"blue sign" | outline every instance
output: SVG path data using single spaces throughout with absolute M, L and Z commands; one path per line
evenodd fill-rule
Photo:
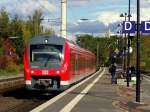
M 112 56 L 125 56 L 129 53 L 122 53 L 124 52 L 114 53 L 116 52 L 112 53 Z
M 136 22 L 134 21 L 124 21 L 123 24 L 123 30 L 122 28 L 123 33 L 135 33 L 136 31 Z M 144 33 L 150 33 L 150 21 L 142 21 L 140 27 L 141 32 Z
M 141 24 L 141 29 L 142 33 L 150 33 L 150 21 L 142 21 Z
M 135 21 L 124 21 L 123 24 L 123 33 L 135 33 L 136 29 L 136 25 Z

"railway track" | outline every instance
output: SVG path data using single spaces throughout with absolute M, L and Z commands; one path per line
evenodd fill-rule
M 52 98 L 58 94 L 60 93 L 58 92 L 51 92 L 51 94 L 47 94 L 37 91 L 38 92 L 32 91 L 33 92 L 25 90 L 24 77 L 22 76 L 17 76 L 19 77 L 4 78 L 0 79 L 0 112 L 27 112 L 31 110 L 39 105 Z
M 11 90 L 18 88 L 24 87 L 24 80 L 23 76 L 20 76 L 16 77 L 6 78 L 0 79 L 0 93 L 1 93 Z
M 24 87 L 22 88 L 21 88 L 14 90 L 7 92 L 9 91 L 0 94 L 0 112 L 28 112 L 39 105 L 54 97 L 60 93 L 58 92 L 52 92 L 48 94 L 45 93 L 32 91 L 33 92 L 27 91 Z

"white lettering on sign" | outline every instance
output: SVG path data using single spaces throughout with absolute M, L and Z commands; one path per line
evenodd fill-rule
M 132 26 L 131 22 L 125 22 L 125 30 L 129 31 L 130 29 L 131 31 Z M 128 26 L 130 27 L 127 27 Z
M 124 21 L 123 24 L 123 33 L 135 33 L 136 31 L 136 22 L 134 21 Z M 150 35 L 150 21 L 142 21 L 140 24 L 140 31 L 143 33 L 149 33 Z
M 150 21 L 146 21 L 145 24 L 145 29 L 146 31 L 150 31 L 150 27 L 148 29 L 148 24 L 150 26 Z

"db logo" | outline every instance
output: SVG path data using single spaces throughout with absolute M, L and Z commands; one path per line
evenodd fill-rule
M 42 75 L 48 75 L 48 70 L 42 70 Z

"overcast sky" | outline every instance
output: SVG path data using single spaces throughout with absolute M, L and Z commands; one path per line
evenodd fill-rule
M 68 35 L 74 35 L 78 33 L 92 33 L 96 34 L 105 33 L 108 31 L 109 27 L 111 31 L 115 33 L 117 29 L 117 25 L 122 19 L 118 16 L 122 13 L 128 12 L 128 0 L 68 0 L 67 5 L 68 13 L 67 15 L 68 25 L 67 27 Z M 35 9 L 42 9 L 45 18 L 55 19 L 56 18 L 60 18 L 60 4 L 61 0 L 0 0 L 0 8 L 4 6 L 12 17 L 14 14 L 18 14 L 21 18 L 25 19 L 34 12 Z M 141 0 L 141 19 L 144 20 L 150 20 L 150 0 Z M 131 20 L 135 20 L 136 16 L 136 0 L 131 0 L 131 12 L 132 16 Z M 45 24 L 49 27 L 53 27 L 59 34 L 59 30 L 60 26 L 57 22 L 57 24 L 53 23 L 48 23 L 44 22 L 43 24 Z M 83 18 L 89 19 L 89 21 L 81 21 L 79 20 Z

